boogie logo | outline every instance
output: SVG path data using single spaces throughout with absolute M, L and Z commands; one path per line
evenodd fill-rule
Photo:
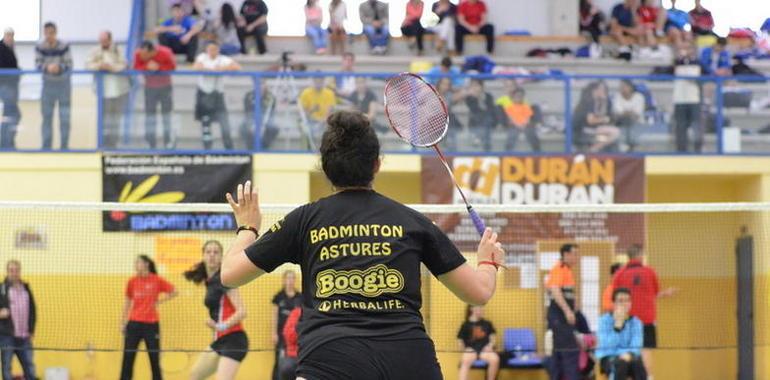
M 317 287 L 316 296 L 320 298 L 327 298 L 334 295 L 349 294 L 356 294 L 368 297 L 376 297 L 384 293 L 397 293 L 404 289 L 404 277 L 399 271 L 389 268 L 385 265 L 379 264 L 364 270 L 337 270 L 331 269 L 325 270 L 319 273 L 316 278 L 316 285 Z

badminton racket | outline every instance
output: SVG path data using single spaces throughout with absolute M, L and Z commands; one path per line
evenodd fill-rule
M 384 98 L 386 116 L 392 129 L 401 139 L 415 147 L 433 147 L 437 153 L 465 204 L 472 221 L 479 234 L 483 236 L 486 227 L 484 222 L 468 201 L 438 145 L 447 134 L 449 114 L 446 104 L 436 89 L 419 76 L 409 73 L 403 73 L 389 79 L 386 84 Z

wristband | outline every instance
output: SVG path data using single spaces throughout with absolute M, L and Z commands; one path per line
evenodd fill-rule
M 226 323 L 217 323 L 215 327 L 216 330 L 220 332 L 227 330 L 227 326 Z
M 499 270 L 500 264 L 497 263 L 493 261 L 479 261 L 478 264 L 478 266 L 480 266 L 484 264 L 494 266 L 496 270 Z
M 242 225 L 238 227 L 236 231 L 236 235 L 245 230 L 250 231 L 254 233 L 256 237 L 260 237 L 259 236 L 258 230 L 250 225 Z

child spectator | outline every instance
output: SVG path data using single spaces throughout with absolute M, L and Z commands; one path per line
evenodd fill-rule
M 389 33 L 389 5 L 378 0 L 367 0 L 360 4 L 359 11 L 360 18 L 363 25 L 363 33 L 367 36 L 372 54 L 386 54 L 390 36 Z
M 347 7 L 344 1 L 340 0 L 332 0 L 329 7 L 330 20 L 329 27 L 329 31 L 331 35 L 331 54 L 345 54 L 345 41 L 346 33 L 344 23 L 347 18 Z
M 320 55 L 326 53 L 327 41 L 327 30 L 323 29 L 321 25 L 323 21 L 323 10 L 318 4 L 318 0 L 308 0 L 305 7 L 306 29 L 306 34 L 311 40 L 314 46 L 316 54 Z
M 486 40 L 486 50 L 488 54 L 492 54 L 494 50 L 494 26 L 487 22 L 488 10 L 486 4 L 481 0 L 467 0 L 459 4 L 457 11 L 457 23 L 455 39 L 455 43 L 458 54 L 462 55 L 464 48 L 464 39 L 467 34 L 480 34 L 485 36 Z
M 334 86 L 337 96 L 344 98 L 348 98 L 355 90 L 356 86 L 355 79 L 356 77 L 352 75 L 340 75 L 335 77 L 335 86 Z M 347 52 L 342 55 L 340 71 L 342 73 L 354 73 L 355 55 L 351 52 Z
M 598 346 L 595 353 L 600 362 L 600 366 L 603 373 L 612 375 L 616 379 L 647 380 L 647 374 L 641 356 L 641 349 L 643 345 L 643 329 L 642 322 L 629 314 L 631 307 L 631 295 L 628 288 L 618 288 L 613 291 L 613 310 L 601 316 L 599 323 L 598 336 Z
M 438 24 L 432 29 L 438 38 L 436 41 L 436 51 L 443 52 L 445 48 L 447 52 L 455 50 L 455 30 L 456 24 L 457 6 L 448 0 L 439 0 L 432 5 L 432 11 L 438 18 Z
M 268 31 L 267 18 L 268 10 L 267 6 L 263 0 L 245 0 L 241 6 L 240 13 L 243 18 L 240 23 L 238 32 L 241 46 L 241 52 L 246 55 L 246 38 L 251 37 L 255 38 L 258 52 L 261 56 L 267 52 L 265 40 Z
M 613 263 L 610 268 L 610 280 L 604 290 L 602 294 L 602 305 L 601 307 L 603 312 L 611 313 L 614 307 L 613 304 L 613 293 L 614 289 L 612 285 L 612 280 L 614 275 L 623 265 L 619 263 Z
M 659 0 L 643 0 L 644 4 L 638 8 L 636 13 L 638 26 L 641 30 L 641 44 L 647 46 L 657 46 L 657 39 L 659 19 L 662 15 L 657 4 Z
M 500 361 L 499 355 L 495 351 L 496 331 L 492 323 L 484 318 L 484 310 L 482 306 L 474 306 L 468 305 L 466 308 L 466 315 L 465 322 L 462 324 L 457 336 L 462 352 L 461 363 L 458 376 L 458 380 L 467 380 L 469 377 L 469 370 L 475 360 L 483 360 L 487 362 L 487 380 L 493 380 L 497 378 L 497 373 L 499 369 Z
M 461 87 L 464 81 L 461 75 L 460 69 L 452 65 L 452 59 L 448 56 L 442 58 L 440 65 L 432 67 L 426 74 L 427 79 L 434 87 L 444 75 L 449 79 L 450 79 L 454 87 Z
M 730 76 L 732 73 L 732 69 L 730 53 L 727 49 L 727 39 L 723 37 L 719 37 L 711 47 L 707 47 L 702 50 L 700 56 L 700 64 L 704 75 Z
M 185 54 L 187 63 L 191 63 L 194 61 L 198 46 L 198 40 L 197 35 L 202 29 L 204 23 L 199 23 L 191 16 L 185 14 L 180 4 L 174 4 L 171 8 L 172 17 L 165 20 L 160 26 L 155 29 L 160 44 L 170 48 L 176 54 Z
M 515 146 L 521 134 L 524 134 L 533 152 L 541 152 L 541 144 L 537 132 L 537 127 L 542 118 L 539 107 L 531 105 L 525 100 L 525 91 L 516 85 L 515 81 L 511 80 L 506 80 L 505 85 L 507 94 L 497 99 L 496 104 L 498 105 L 499 119 L 503 121 L 507 133 L 506 150 L 511 151 L 515 151 Z
M 698 35 L 711 35 L 716 36 L 713 30 L 715 25 L 713 17 L 710 11 L 703 7 L 700 0 L 695 0 L 695 6 L 689 13 L 692 28 L 691 29 L 693 34 Z

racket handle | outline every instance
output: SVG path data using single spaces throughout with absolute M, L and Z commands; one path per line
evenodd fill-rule
M 485 232 L 486 226 L 483 220 L 482 219 L 472 207 L 472 206 L 468 205 L 467 209 L 475 227 L 480 236 L 483 236 L 484 232 Z

